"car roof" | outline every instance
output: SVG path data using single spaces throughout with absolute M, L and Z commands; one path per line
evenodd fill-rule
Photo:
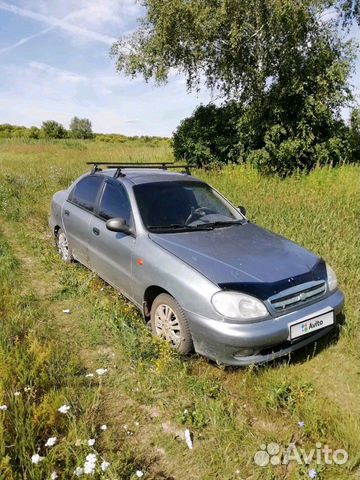
M 185 173 L 175 172 L 167 170 L 161 168 L 157 169 L 152 168 L 148 170 L 145 166 L 144 168 L 130 169 L 132 168 L 123 168 L 121 172 L 123 176 L 118 177 L 119 180 L 125 178 L 134 184 L 140 184 L 160 182 L 183 181 L 202 182 L 201 180 L 195 177 Z M 107 169 L 99 172 L 104 175 L 111 177 L 115 177 L 116 169 Z

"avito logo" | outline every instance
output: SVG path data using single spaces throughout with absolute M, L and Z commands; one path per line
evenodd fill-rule
M 323 320 L 317 320 L 314 322 L 307 322 L 301 325 L 302 332 L 305 333 L 309 332 L 310 331 L 315 328 L 320 327 L 323 325 Z

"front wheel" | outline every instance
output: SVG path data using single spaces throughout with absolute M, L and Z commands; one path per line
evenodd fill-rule
M 159 295 L 154 301 L 151 308 L 151 325 L 154 335 L 158 336 L 170 342 L 170 343 L 174 349 L 183 354 L 187 354 L 193 350 L 193 344 L 189 326 L 184 313 L 180 306 L 172 296 L 164 293 Z
M 60 256 L 65 263 L 69 263 L 73 261 L 74 260 L 72 254 L 71 250 L 69 246 L 67 237 L 65 232 L 60 228 L 57 233 L 56 238 L 56 245 Z

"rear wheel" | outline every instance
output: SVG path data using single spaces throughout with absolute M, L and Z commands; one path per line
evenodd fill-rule
M 173 297 L 168 294 L 162 293 L 154 301 L 151 310 L 151 325 L 154 335 L 158 336 L 170 342 L 170 343 L 174 349 L 183 354 L 191 352 L 193 348 L 193 344 L 189 326 L 184 313 L 180 306 Z
M 57 233 L 56 238 L 56 245 L 61 258 L 65 263 L 69 263 L 73 261 L 74 260 L 72 254 L 71 250 L 69 246 L 67 237 L 65 232 L 60 228 Z

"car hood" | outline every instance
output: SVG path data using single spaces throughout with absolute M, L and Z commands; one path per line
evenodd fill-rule
M 152 241 L 173 254 L 197 270 L 214 283 L 225 289 L 238 290 L 252 294 L 264 299 L 283 290 L 302 283 L 326 278 L 324 262 L 318 257 L 297 244 L 258 226 L 249 222 L 244 224 L 204 231 L 173 233 L 149 234 Z

